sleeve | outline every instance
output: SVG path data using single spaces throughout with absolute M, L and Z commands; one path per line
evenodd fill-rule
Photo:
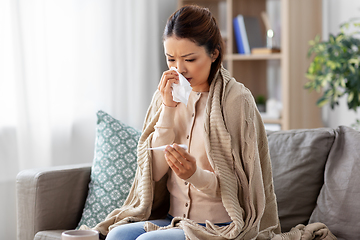
M 162 110 L 159 117 L 158 121 L 155 126 L 155 131 L 151 143 L 151 147 L 156 147 L 164 145 L 168 145 L 173 143 L 175 138 L 174 127 L 174 118 L 176 110 L 176 107 L 168 107 L 162 104 Z M 169 168 L 168 164 L 166 162 L 163 151 L 152 151 L 153 167 L 153 177 L 154 181 L 158 181 L 165 175 Z
M 210 196 L 215 198 L 220 196 L 220 191 L 219 182 L 217 177 L 216 174 L 207 170 L 204 170 L 199 167 L 198 166 L 194 174 L 189 178 L 186 181 L 193 185 L 197 190 L 201 191 Z
M 158 121 L 155 126 L 155 131 L 152 140 L 151 145 L 152 147 L 156 147 L 169 144 L 172 144 L 175 138 L 174 127 L 174 120 L 176 109 L 176 107 L 168 107 L 164 105 L 162 105 L 162 111 L 160 114 Z

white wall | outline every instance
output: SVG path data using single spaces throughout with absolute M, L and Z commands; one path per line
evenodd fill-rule
M 323 38 L 328 40 L 329 33 L 336 34 L 339 32 L 339 26 L 350 19 L 355 17 L 360 18 L 360 0 L 323 0 Z M 323 112 L 323 120 L 325 126 L 335 128 L 340 125 L 344 125 L 349 126 L 354 123 L 356 118 L 360 119 L 360 109 L 358 109 L 358 113 L 349 110 L 346 103 L 346 97 L 343 97 L 340 101 L 340 105 L 335 107 L 334 111 L 329 107 L 324 107 Z

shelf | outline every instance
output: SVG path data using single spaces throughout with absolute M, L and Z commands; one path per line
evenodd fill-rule
M 224 65 L 235 79 L 245 85 L 254 96 L 264 95 L 266 99 L 273 98 L 282 103 L 281 117 L 277 119 L 263 117 L 263 123 L 270 125 L 279 125 L 280 129 L 313 128 L 322 127 L 321 110 L 315 104 L 320 95 L 316 93 L 310 93 L 304 89 L 304 85 L 307 80 L 305 74 L 310 63 L 306 55 L 309 48 L 309 41 L 322 32 L 321 24 L 322 0 L 302 0 L 298 1 L 292 0 L 178 0 L 179 7 L 188 4 L 196 4 L 209 8 L 217 20 L 226 45 L 226 52 L 224 56 Z M 261 19 L 261 15 L 265 10 L 268 14 L 277 37 L 275 46 L 281 48 L 281 52 L 262 54 L 237 54 L 237 47 L 234 32 L 233 19 L 238 15 L 257 17 Z M 262 28 L 265 36 L 265 27 L 262 23 Z
M 206 6 L 206 4 L 215 2 L 216 3 L 220 2 L 224 2 L 227 0 L 182 0 L 182 4 L 181 2 L 182 5 L 189 4 L 190 4 L 197 3 L 195 4 Z
M 242 60 L 271 60 L 276 59 L 274 60 L 279 60 L 282 58 L 282 54 L 280 53 L 275 53 L 271 54 L 235 54 L 227 55 L 225 56 L 225 60 L 241 61 Z
M 282 124 L 282 119 L 275 119 L 267 118 L 263 118 L 263 122 L 265 123 L 272 124 Z

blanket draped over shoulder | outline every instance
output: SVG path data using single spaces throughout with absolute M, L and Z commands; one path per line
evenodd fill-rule
M 212 239 L 216 240 L 231 239 L 314 239 L 313 232 L 317 232 L 328 239 L 336 239 L 324 225 L 312 225 L 308 228 L 299 225 L 288 233 L 281 234 L 277 210 L 277 205 L 273 185 L 271 165 L 266 132 L 260 115 L 257 109 L 252 95 L 248 89 L 231 77 L 226 69 L 221 68 L 211 84 L 205 112 L 204 135 L 205 146 L 210 163 L 218 175 L 221 192 L 222 202 L 232 221 L 229 226 L 219 227 L 210 222 L 204 227 L 188 219 L 175 217 L 170 225 L 164 228 L 178 227 L 183 229 L 187 239 Z M 168 193 L 166 189 L 166 177 L 156 183 L 152 180 L 152 157 L 150 152 L 146 150 L 150 145 L 155 125 L 160 115 L 162 102 L 160 94 L 157 90 L 154 95 L 145 119 L 142 133 L 138 145 L 138 166 L 133 184 L 129 194 L 123 206 L 110 213 L 103 222 L 99 223 L 94 229 L 105 235 L 112 229 L 117 226 L 128 223 L 152 219 L 166 215 L 168 208 Z M 149 222 L 144 226 L 147 231 L 159 230 L 159 228 Z M 308 229 L 313 230 L 310 237 Z

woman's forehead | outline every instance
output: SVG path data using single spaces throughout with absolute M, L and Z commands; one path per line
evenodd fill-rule
M 199 46 L 191 40 L 187 38 L 179 38 L 175 37 L 171 36 L 173 37 L 169 37 L 164 40 L 164 46 L 165 54 L 168 54 L 173 56 L 175 55 L 179 56 L 183 56 L 188 55 L 192 53 L 193 54 L 197 53 L 198 54 L 205 53 L 205 48 L 201 46 Z

